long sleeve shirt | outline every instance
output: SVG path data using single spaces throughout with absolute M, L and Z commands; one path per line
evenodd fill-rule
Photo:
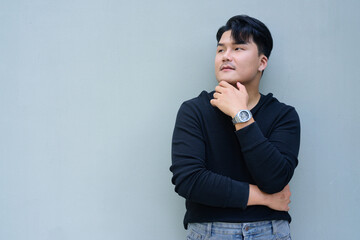
M 265 206 L 247 206 L 249 194 L 249 184 L 255 184 L 263 191 L 267 193 L 273 193 L 281 191 L 289 182 L 298 163 L 297 157 L 300 143 L 300 125 L 299 118 L 294 108 L 280 102 L 270 94 L 262 95 L 257 105 L 251 109 L 255 122 L 240 130 L 236 131 L 232 123 L 231 118 L 209 103 L 214 94 L 203 91 L 198 97 L 184 102 L 179 109 L 173 134 L 172 147 L 172 164 L 170 168 L 173 174 L 172 181 L 178 194 L 186 199 L 186 211 L 184 222 L 185 229 L 188 223 L 199 222 L 248 222 L 268 220 L 291 220 L 289 212 L 276 211 Z

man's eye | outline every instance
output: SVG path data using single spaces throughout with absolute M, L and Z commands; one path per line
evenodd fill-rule
M 242 48 L 238 47 L 239 48 L 235 48 L 235 52 L 236 51 L 244 50 Z
M 223 52 L 223 51 L 224 50 L 220 49 L 216 52 L 220 53 Z

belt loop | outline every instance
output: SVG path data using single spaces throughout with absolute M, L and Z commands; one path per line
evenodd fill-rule
M 207 230 L 206 239 L 210 238 L 212 233 L 212 223 L 210 222 L 208 223 L 207 224 Z
M 274 220 L 271 221 L 272 225 L 272 232 L 274 236 L 276 234 L 278 229 L 277 230 L 276 221 Z

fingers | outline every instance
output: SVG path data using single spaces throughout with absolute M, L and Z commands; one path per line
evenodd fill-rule
M 286 185 L 283 190 L 283 191 L 286 195 L 286 196 L 290 197 L 291 195 L 291 193 L 289 185 Z
M 244 90 L 246 91 L 246 89 L 244 85 L 243 85 L 239 82 L 236 83 L 237 88 L 241 91 L 245 91 Z
M 224 81 L 220 81 L 219 84 L 219 86 L 226 87 L 231 87 L 233 86 L 228 83 L 229 82 Z
M 223 90 L 225 88 L 234 88 L 234 86 L 225 81 L 223 81 L 219 82 L 219 85 L 217 86 L 219 90 Z M 246 91 L 246 89 L 244 85 L 239 82 L 236 82 L 236 86 L 235 88 L 241 91 Z M 216 91 L 216 88 L 215 89 Z
M 219 92 L 215 92 L 213 95 L 214 99 L 218 99 L 220 94 Z
M 210 103 L 213 107 L 217 107 L 217 100 L 216 99 L 212 99 L 211 98 Z
M 218 85 L 218 86 L 215 87 L 215 91 L 219 93 L 221 93 L 223 91 L 223 87 L 222 87 Z
M 215 91 L 221 93 L 223 93 L 225 91 L 227 90 L 225 89 L 234 89 L 234 86 L 233 86 L 227 82 L 226 81 L 222 81 L 215 87 Z

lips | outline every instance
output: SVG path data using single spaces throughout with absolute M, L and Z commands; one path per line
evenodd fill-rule
M 235 70 L 235 67 L 231 65 L 227 64 L 226 65 L 222 65 L 220 69 L 221 71 L 224 70 Z

